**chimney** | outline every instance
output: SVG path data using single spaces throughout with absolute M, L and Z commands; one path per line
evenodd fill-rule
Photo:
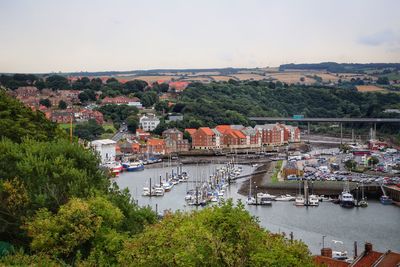
M 371 243 L 367 242 L 365 244 L 365 253 L 367 254 L 371 252 L 372 252 L 373 248 L 373 245 Z
M 332 249 L 330 248 L 322 248 L 321 251 L 321 256 L 332 258 Z

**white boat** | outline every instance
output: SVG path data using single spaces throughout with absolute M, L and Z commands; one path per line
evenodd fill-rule
M 309 206 L 319 206 L 319 199 L 317 195 L 310 195 L 309 198 Z
M 256 199 L 253 197 L 248 197 L 246 201 L 246 204 L 251 205 L 256 205 Z
M 259 198 L 266 198 L 270 200 L 274 200 L 278 197 L 277 196 L 266 193 L 258 193 L 257 196 Z
M 150 189 L 147 187 L 143 187 L 143 190 L 142 195 L 145 196 L 150 196 Z
M 170 191 L 173 187 L 175 185 L 171 182 L 164 182 L 162 185 L 163 189 L 164 187 L 165 192 L 166 192 Z
M 261 205 L 272 205 L 272 202 L 270 198 L 263 196 L 259 197 L 257 197 L 257 201 L 258 203 L 256 204 Z
M 298 195 L 297 197 L 296 195 L 295 202 L 295 206 L 304 206 L 305 200 L 303 196 L 304 195 Z
M 295 197 L 288 194 L 284 195 L 282 195 L 275 198 L 276 201 L 294 201 L 295 199 Z
M 339 201 L 341 206 L 346 208 L 350 208 L 354 207 L 355 204 L 353 195 L 351 193 L 344 191 L 339 195 Z
M 154 196 L 163 196 L 165 192 L 164 188 L 162 187 L 156 187 L 154 188 L 152 194 L 153 192 Z
M 320 195 L 319 197 L 319 201 L 322 202 L 332 201 L 331 200 L 331 198 L 329 197 L 325 197 L 324 195 Z

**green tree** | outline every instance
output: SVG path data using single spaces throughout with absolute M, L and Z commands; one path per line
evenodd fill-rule
M 75 135 L 80 138 L 83 139 L 90 141 L 100 137 L 104 132 L 105 131 L 103 127 L 96 122 L 96 121 L 92 119 L 87 122 L 81 123 L 76 125 L 74 132 Z
M 353 160 L 347 160 L 345 163 L 345 167 L 349 170 L 353 170 L 357 167 L 357 163 Z
M 66 77 L 59 75 L 51 75 L 53 76 L 49 76 L 46 80 L 46 83 L 47 87 L 52 89 L 54 90 L 58 90 L 69 89 L 70 87 L 70 85 L 68 80 Z
M 132 132 L 132 133 L 136 133 L 136 130 L 139 126 L 139 120 L 137 116 L 136 115 L 133 115 L 129 116 L 126 120 L 126 122 L 128 130 Z
M 384 76 L 383 77 L 379 77 L 377 80 L 377 84 L 384 85 L 388 85 L 390 83 L 388 77 Z
M 371 165 L 374 166 L 379 163 L 379 159 L 375 156 L 373 156 L 369 158 L 368 161 L 368 165 L 371 166 Z
M 8 138 L 15 142 L 21 142 L 23 138 L 29 138 L 42 141 L 43 140 L 52 140 L 63 135 L 65 135 L 57 128 L 57 124 L 47 120 L 42 112 L 38 111 L 34 112 L 29 108 L 24 106 L 21 102 L 7 95 L 4 91 L 0 90 L 0 137 Z
M 45 99 L 41 99 L 39 100 L 39 104 L 44 106 L 48 108 L 50 108 L 52 105 L 49 99 L 47 98 Z
M 302 242 L 296 241 L 292 242 L 280 235 L 272 234 L 259 227 L 258 221 L 247 212 L 242 204 L 235 206 L 229 201 L 221 206 L 216 206 L 197 211 L 186 213 L 177 212 L 166 216 L 162 221 L 155 225 L 145 229 L 145 231 L 124 244 L 124 247 L 118 257 L 119 264 L 137 266 L 157 266 L 161 263 L 166 266 L 291 266 L 313 266 L 311 256 L 307 248 Z
M 61 100 L 60 99 L 58 106 L 59 109 L 66 109 L 67 107 L 67 103 L 65 101 Z

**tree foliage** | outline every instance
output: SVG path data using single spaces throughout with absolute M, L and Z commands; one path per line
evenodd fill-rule
M 120 264 L 126 266 L 160 266 L 160 263 L 164 266 L 283 266 L 312 266 L 312 261 L 307 247 L 299 241 L 290 241 L 280 235 L 271 234 L 260 227 L 256 219 L 245 210 L 242 204 L 235 206 L 229 200 L 226 204 L 205 209 L 199 212 L 181 213 L 170 214 L 159 223 L 150 227 L 133 239 L 126 243 L 118 258 Z
M 23 138 L 29 138 L 41 141 L 46 140 L 52 140 L 62 135 L 62 132 L 58 129 L 56 124 L 47 120 L 42 112 L 38 111 L 34 112 L 29 108 L 24 106 L 21 102 L 9 96 L 4 92 L 0 90 L 0 138 L 5 137 L 15 142 L 21 142 Z
M 103 127 L 97 123 L 95 119 L 91 119 L 86 122 L 81 123 L 76 125 L 74 132 L 75 136 L 76 136 L 82 139 L 90 141 L 94 140 L 100 137 L 105 131 Z

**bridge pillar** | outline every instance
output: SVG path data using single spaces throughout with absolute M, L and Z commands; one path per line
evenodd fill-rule
M 373 139 L 377 140 L 376 139 L 376 123 L 374 123 L 374 128 Z
M 307 132 L 308 136 L 308 140 L 310 143 L 310 122 L 308 122 L 308 127 Z

